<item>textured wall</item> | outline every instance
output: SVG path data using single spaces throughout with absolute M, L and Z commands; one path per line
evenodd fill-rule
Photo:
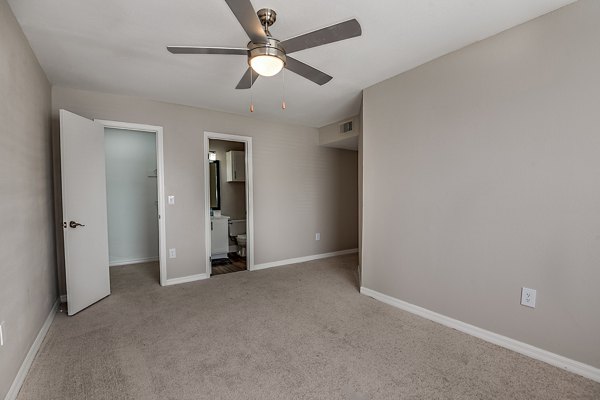
M 362 247 L 363 286 L 440 313 L 600 368 L 600 151 L 600 73 L 600 1 L 584 0 L 448 55 L 369 88 L 364 92 L 363 197 L 364 205 Z M 519 305 L 521 286 L 537 288 L 537 309 L 530 309 Z
M 6 345 L 0 348 L 0 399 L 5 397 L 25 357 L 57 298 L 55 257 L 53 235 L 51 146 L 50 123 L 50 86 L 10 9 L 4 0 L 0 0 L 0 223 L 1 238 L 0 249 L 0 320 L 5 322 Z
M 361 125 L 361 116 L 358 115 L 351 118 L 348 118 L 319 128 L 319 144 L 324 145 L 337 145 L 341 148 L 358 151 L 358 137 L 361 133 L 362 130 Z M 340 125 L 352 120 L 353 128 L 351 132 L 344 133 L 340 132 Z
M 165 187 L 166 195 L 176 195 L 176 205 L 166 205 L 166 239 L 168 248 L 177 248 L 177 258 L 167 260 L 168 278 L 182 277 L 206 272 L 204 245 L 205 241 L 204 158 L 209 150 L 204 148 L 204 131 L 244 135 L 253 137 L 255 248 L 255 264 L 357 247 L 357 156 L 355 152 L 318 147 L 317 129 L 264 121 L 254 118 L 131 97 L 57 87 L 53 87 L 53 116 L 57 119 L 58 109 L 63 108 L 86 117 L 156 125 L 164 127 Z M 321 241 L 314 241 L 315 232 L 321 232 Z

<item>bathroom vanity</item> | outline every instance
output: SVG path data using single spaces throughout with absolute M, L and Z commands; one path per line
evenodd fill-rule
M 230 216 L 211 216 L 211 259 L 220 259 L 228 257 L 229 245 L 229 240 L 228 225 Z

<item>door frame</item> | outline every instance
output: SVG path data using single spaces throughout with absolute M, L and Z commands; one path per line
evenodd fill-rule
M 205 239 L 206 267 L 207 277 L 210 278 L 212 270 L 211 259 L 211 239 L 210 216 L 210 194 L 209 161 L 208 157 L 209 147 L 209 140 L 212 139 L 237 142 L 243 142 L 245 145 L 245 156 L 246 178 L 245 185 L 247 232 L 247 243 L 246 247 L 247 267 L 248 272 L 254 270 L 254 228 L 253 205 L 253 181 L 252 158 L 252 137 L 246 136 L 205 131 L 204 134 L 204 160 L 205 182 L 204 186 L 205 198 Z
M 148 132 L 155 133 L 156 143 L 157 169 L 157 186 L 158 208 L 159 236 L 159 251 L 160 283 L 161 286 L 166 286 L 167 280 L 167 259 L 166 236 L 165 196 L 164 183 L 164 163 L 163 140 L 163 127 L 159 126 L 141 124 L 97 119 L 93 120 L 108 128 Z

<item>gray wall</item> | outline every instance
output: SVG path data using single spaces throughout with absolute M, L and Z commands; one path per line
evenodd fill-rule
M 159 250 L 157 187 L 157 179 L 154 171 L 157 167 L 156 146 L 156 133 L 139 131 L 105 128 L 107 206 L 109 250 L 109 260 L 111 264 L 133 262 L 147 260 L 158 259 Z
M 177 248 L 177 258 L 167 261 L 168 278 L 182 277 L 206 272 L 204 242 L 205 205 L 204 200 L 204 162 L 208 149 L 204 149 L 204 131 L 245 135 L 253 137 L 255 241 L 255 264 L 357 247 L 357 154 L 353 152 L 319 147 L 317 129 L 269 122 L 254 118 L 137 98 L 57 87 L 53 87 L 53 119 L 58 118 L 58 109 L 63 108 L 86 117 L 156 125 L 164 127 L 165 179 L 165 195 L 176 195 L 176 205 L 166 205 L 166 239 L 168 248 Z M 315 232 L 321 232 L 321 241 L 314 241 Z
M 209 146 L 210 151 L 215 151 L 220 165 L 220 181 L 221 207 L 222 215 L 229 216 L 232 220 L 239 219 L 246 219 L 245 186 L 244 182 L 227 182 L 226 151 L 233 150 L 244 151 L 244 143 L 210 139 Z
M 328 125 L 319 128 L 319 144 L 327 146 L 357 151 L 359 138 L 362 129 L 360 115 L 358 115 L 353 117 L 344 119 Z M 340 125 L 352 120 L 353 128 L 351 132 L 343 133 L 340 130 Z
M 0 399 L 5 397 L 25 357 L 57 298 L 53 232 L 50 115 L 50 86 L 5 0 L 0 0 L 0 180 L 0 257 L 0 321 L 5 321 L 6 344 L 0 348 Z
M 364 170 L 362 258 L 363 286 L 417 305 L 600 368 L 600 110 L 600 1 L 582 0 L 574 4 L 443 57 L 367 89 L 364 94 Z M 519 305 L 521 286 L 537 288 L 537 309 L 530 309 Z

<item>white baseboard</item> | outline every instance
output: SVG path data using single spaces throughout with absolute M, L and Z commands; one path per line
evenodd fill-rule
M 59 300 L 57 299 L 49 313 L 36 338 L 30 348 L 8 392 L 5 397 L 5 400 L 15 400 L 19 392 L 36 355 L 39 350 L 44 339 L 56 314 L 59 304 Z
M 118 261 L 110 262 L 109 265 L 111 267 L 117 266 L 121 266 L 133 264 L 137 264 L 151 262 L 155 262 L 159 261 L 159 257 L 152 257 L 150 258 L 139 258 L 127 260 Z
M 355 253 L 358 252 L 358 249 L 348 249 L 350 250 L 345 250 L 308 256 L 298 258 L 290 259 L 256 265 L 251 270 L 257 270 L 292 264 L 305 262 L 320 259 L 336 256 Z M 204 273 L 185 277 L 168 279 L 164 285 L 167 286 L 179 284 L 192 282 L 209 278 L 208 274 Z
M 360 292 L 377 300 L 457 330 L 471 335 L 486 341 L 560 368 L 595 381 L 600 383 L 600 369 L 536 347 L 496 333 L 480 328 L 435 312 L 398 299 L 361 286 Z
M 321 259 L 337 256 L 356 253 L 358 252 L 358 249 L 349 249 L 345 250 L 326 253 L 295 258 L 271 262 L 253 265 L 252 271 L 257 270 L 287 265 L 306 262 Z
M 205 274 L 198 274 L 184 277 L 178 278 L 167 279 L 164 286 L 176 285 L 179 284 L 192 282 L 201 280 L 208 279 L 208 274 L 204 273 Z

